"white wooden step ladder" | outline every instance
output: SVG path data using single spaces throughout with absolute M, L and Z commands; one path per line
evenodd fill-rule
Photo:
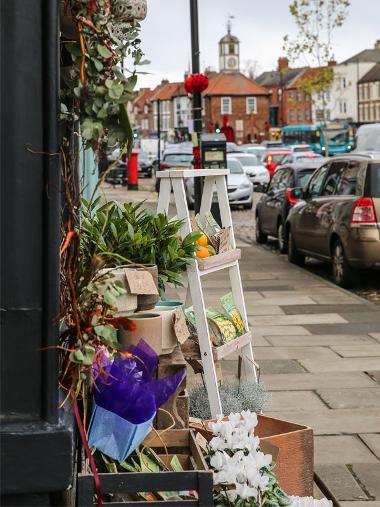
M 223 413 L 219 392 L 215 365 L 215 361 L 227 356 L 238 350 L 242 360 L 242 371 L 247 379 L 257 381 L 256 371 L 252 345 L 252 336 L 249 326 L 241 281 L 239 265 L 240 251 L 236 247 L 226 182 L 226 177 L 229 173 L 229 169 L 212 169 L 182 170 L 175 169 L 156 172 L 160 181 L 160 189 L 157 213 L 169 213 L 171 190 L 173 189 L 175 205 L 178 219 L 185 220 L 181 232 L 183 237 L 190 233 L 192 229 L 185 189 L 185 180 L 189 178 L 204 177 L 204 182 L 200 213 L 202 215 L 211 210 L 214 193 L 216 192 L 220 209 L 222 227 L 230 227 L 230 239 L 231 251 L 210 257 L 204 260 L 194 258 L 187 267 L 188 283 L 195 317 L 206 387 L 208 394 L 212 418 Z M 213 347 L 210 337 L 202 286 L 202 277 L 220 270 L 228 270 L 231 289 L 236 306 L 242 316 L 247 332 L 233 341 L 219 347 Z

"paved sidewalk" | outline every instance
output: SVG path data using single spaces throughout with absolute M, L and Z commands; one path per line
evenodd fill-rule
M 298 267 L 289 264 L 285 258 L 256 246 L 242 248 L 241 270 L 249 320 L 254 332 L 254 352 L 261 369 L 262 378 L 271 394 L 271 401 L 266 410 L 266 414 L 311 426 L 315 433 L 315 470 L 324 485 L 343 507 L 371 507 L 380 507 L 380 308 L 330 284 Z M 227 291 L 224 272 L 220 272 L 205 279 L 207 304 L 216 303 L 223 291 Z M 236 361 L 229 360 L 223 362 L 223 369 L 227 377 L 236 371 Z

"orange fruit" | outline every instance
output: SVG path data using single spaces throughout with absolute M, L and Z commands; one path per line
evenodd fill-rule
M 196 251 L 196 256 L 201 259 L 206 258 L 210 256 L 210 253 L 207 248 L 203 246 L 199 246 L 198 249 L 197 253 Z
M 203 232 L 201 236 L 197 241 L 197 243 L 202 246 L 205 247 L 208 245 L 208 238 Z

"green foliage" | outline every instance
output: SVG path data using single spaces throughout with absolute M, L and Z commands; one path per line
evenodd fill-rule
M 73 23 L 78 27 L 79 41 L 73 41 L 64 44 L 71 57 L 72 63 L 66 89 L 62 90 L 61 96 L 65 103 L 60 117 L 67 120 L 80 119 L 81 131 L 86 148 L 91 147 L 97 150 L 100 140 L 109 146 L 132 147 L 133 135 L 126 109 L 126 104 L 133 99 L 133 91 L 137 81 L 136 71 L 129 72 L 128 78 L 119 68 L 127 58 L 132 60 L 134 67 L 143 64 L 139 36 L 140 26 L 137 22 L 131 23 L 125 40 L 121 41 L 117 39 L 112 30 L 112 26 L 115 20 L 106 2 L 98 2 L 95 12 L 90 12 L 89 2 L 85 0 L 69 0 L 68 4 L 70 8 L 66 13 L 67 17 L 73 16 Z M 68 104 L 74 104 L 74 110 L 69 109 Z
M 181 239 L 179 235 L 183 224 L 182 220 L 170 220 L 166 214 L 160 214 L 154 215 L 150 210 L 142 209 L 142 204 L 137 204 L 126 203 L 122 205 L 114 200 L 99 207 L 99 199 L 90 204 L 83 199 L 82 210 L 82 219 L 80 235 L 81 243 L 83 276 L 90 279 L 94 274 L 94 266 L 113 267 L 127 263 L 154 264 L 158 266 L 160 291 L 164 291 L 165 283 L 170 283 L 176 286 L 182 285 L 181 273 L 185 270 L 189 260 L 193 257 L 197 249 L 196 241 L 200 238 L 200 233 L 192 233 Z

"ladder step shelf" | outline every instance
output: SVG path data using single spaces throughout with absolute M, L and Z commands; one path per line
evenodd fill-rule
M 251 332 L 249 331 L 241 336 L 229 342 L 224 345 L 219 346 L 212 349 L 214 361 L 218 361 L 230 355 L 243 347 L 251 342 L 252 336 Z
M 233 249 L 228 251 L 202 259 L 197 259 L 198 267 L 202 276 L 202 272 L 210 269 L 216 270 L 213 268 L 217 268 L 224 269 L 228 265 L 240 259 L 241 257 L 241 249 Z

